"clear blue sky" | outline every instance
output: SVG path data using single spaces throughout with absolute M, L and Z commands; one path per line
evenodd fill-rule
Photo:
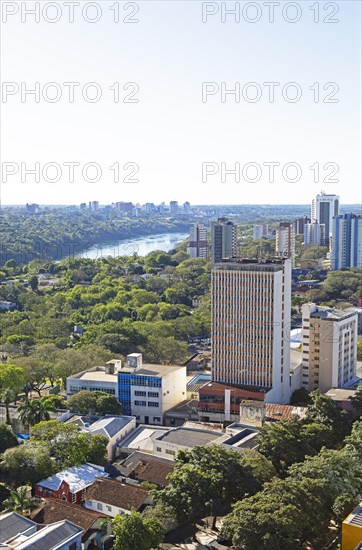
M 99 200 L 102 204 L 124 199 L 135 202 L 188 201 L 192 203 L 308 203 L 321 189 L 340 194 L 342 203 L 357 203 L 361 200 L 360 127 L 361 76 L 360 71 L 360 1 L 335 2 L 339 6 L 338 23 L 313 23 L 312 1 L 301 0 L 302 15 L 299 22 L 292 24 L 282 20 L 281 9 L 287 2 L 275 8 L 275 23 L 269 23 L 267 10 L 261 1 L 262 18 L 252 25 L 242 16 L 238 24 L 231 17 L 221 23 L 221 2 L 213 2 L 220 12 L 202 23 L 202 1 L 139 1 L 138 23 L 114 23 L 113 2 L 98 0 L 102 10 L 101 20 L 93 25 L 84 21 L 79 12 L 87 2 L 79 0 L 74 23 L 68 23 L 68 8 L 59 0 L 60 21 L 51 25 L 42 18 L 38 24 L 31 15 L 22 24 L 20 13 L 10 16 L 2 26 L 2 80 L 34 87 L 34 83 L 58 82 L 64 95 L 58 103 L 36 102 L 30 97 L 22 104 L 19 92 L 2 104 L 2 161 L 31 165 L 57 162 L 62 168 L 63 178 L 57 183 L 35 182 L 29 175 L 23 184 L 18 173 L 2 185 L 2 203 L 76 204 L 83 201 Z M 241 167 L 250 162 L 298 163 L 304 172 L 298 184 L 287 183 L 277 168 L 274 184 L 268 181 L 266 167 L 259 183 L 236 182 L 230 177 L 222 184 L 219 173 L 202 182 L 202 162 L 224 163 L 228 169 L 237 161 Z M 200 101 L 203 81 L 227 84 L 257 82 L 262 88 L 263 96 L 257 103 L 220 101 L 220 93 L 209 97 L 207 103 Z M 286 103 L 277 87 L 275 103 L 269 103 L 265 82 L 297 82 L 304 94 L 298 103 Z M 64 162 L 99 163 L 103 174 L 98 184 L 85 181 L 76 167 L 75 183 L 70 183 Z M 139 164 L 138 183 L 115 183 L 109 165 L 133 162 Z M 115 103 L 109 86 L 118 81 L 121 89 L 126 82 L 139 84 L 138 103 Z M 308 87 L 320 82 L 322 98 L 334 89 L 322 90 L 326 82 L 339 83 L 338 103 L 315 103 Z M 338 183 L 314 182 L 310 166 L 317 162 L 321 167 L 321 178 L 326 176 L 322 168 L 328 162 L 339 164 Z M 95 81 L 102 87 L 103 97 L 97 104 L 84 101 L 79 90 L 84 84 Z M 73 105 L 69 103 L 63 82 L 80 82 Z M 132 6 L 124 10 L 125 2 L 119 2 L 121 20 L 132 12 Z M 321 18 L 328 17 L 327 2 L 319 1 Z M 35 2 L 17 2 L 31 8 Z M 239 2 L 241 10 L 247 2 Z M 255 17 L 251 10 L 246 16 Z

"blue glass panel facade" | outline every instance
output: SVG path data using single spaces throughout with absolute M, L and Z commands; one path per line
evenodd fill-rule
M 122 406 L 122 413 L 125 415 L 132 415 L 131 404 L 131 373 L 126 373 L 118 372 L 118 399 Z

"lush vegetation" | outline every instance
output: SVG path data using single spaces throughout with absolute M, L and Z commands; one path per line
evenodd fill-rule
M 43 209 L 37 214 L 30 214 L 22 209 L 6 208 L 1 210 L 0 223 L 0 240 L 2 244 L 0 260 L 0 265 L 4 264 L 9 260 L 15 260 L 18 265 L 27 263 L 33 259 L 48 260 L 59 260 L 66 257 L 73 257 L 88 248 L 102 242 L 121 240 L 138 236 L 186 230 L 190 227 L 190 223 L 165 217 L 149 218 L 138 218 L 128 217 L 114 210 L 103 209 L 98 211 L 83 210 L 68 208 L 61 208 Z M 125 254 L 128 252 L 125 246 Z
M 67 403 L 67 408 L 73 412 L 81 414 L 97 415 L 101 416 L 105 414 L 111 414 L 118 415 L 122 414 L 122 408 L 116 397 L 100 391 L 91 391 L 82 390 L 70 397 Z

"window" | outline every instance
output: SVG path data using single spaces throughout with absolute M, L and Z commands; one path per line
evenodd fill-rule
M 112 507 L 108 505 L 106 505 L 106 507 L 107 511 L 111 512 L 112 511 Z
M 159 393 L 157 392 L 148 392 L 148 397 L 154 398 L 158 398 L 159 397 Z
M 134 404 L 136 405 L 134 406 L 146 406 L 146 401 L 135 400 Z
M 176 452 L 175 454 L 175 451 L 168 449 L 166 449 L 165 453 L 166 451 L 166 455 L 167 454 L 175 456 Z
M 149 400 L 148 405 L 150 407 L 159 407 L 159 403 L 157 402 L 152 402 L 152 401 L 150 402 Z
M 138 397 L 145 397 L 146 395 L 146 391 L 138 391 L 138 390 L 134 392 L 134 395 Z
M 71 493 L 72 497 L 72 503 L 75 503 L 77 499 L 76 495 L 75 493 Z
M 161 448 L 159 447 L 157 447 L 156 450 L 157 452 L 161 452 Z
M 160 422 L 161 421 L 161 417 L 153 417 L 153 421 L 156 422 Z
M 97 503 L 97 509 L 101 511 L 103 510 L 103 508 L 102 503 L 98 502 Z

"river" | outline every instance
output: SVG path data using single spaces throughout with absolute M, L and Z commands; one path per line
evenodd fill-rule
M 136 253 L 140 256 L 144 256 L 155 250 L 159 250 L 167 252 L 172 249 L 173 249 L 176 244 L 182 241 L 190 235 L 187 233 L 180 232 L 176 233 L 165 233 L 145 236 L 116 241 L 112 243 L 100 243 L 85 250 L 76 255 L 77 257 L 93 259 L 110 256 L 114 257 L 123 256 L 130 256 Z

